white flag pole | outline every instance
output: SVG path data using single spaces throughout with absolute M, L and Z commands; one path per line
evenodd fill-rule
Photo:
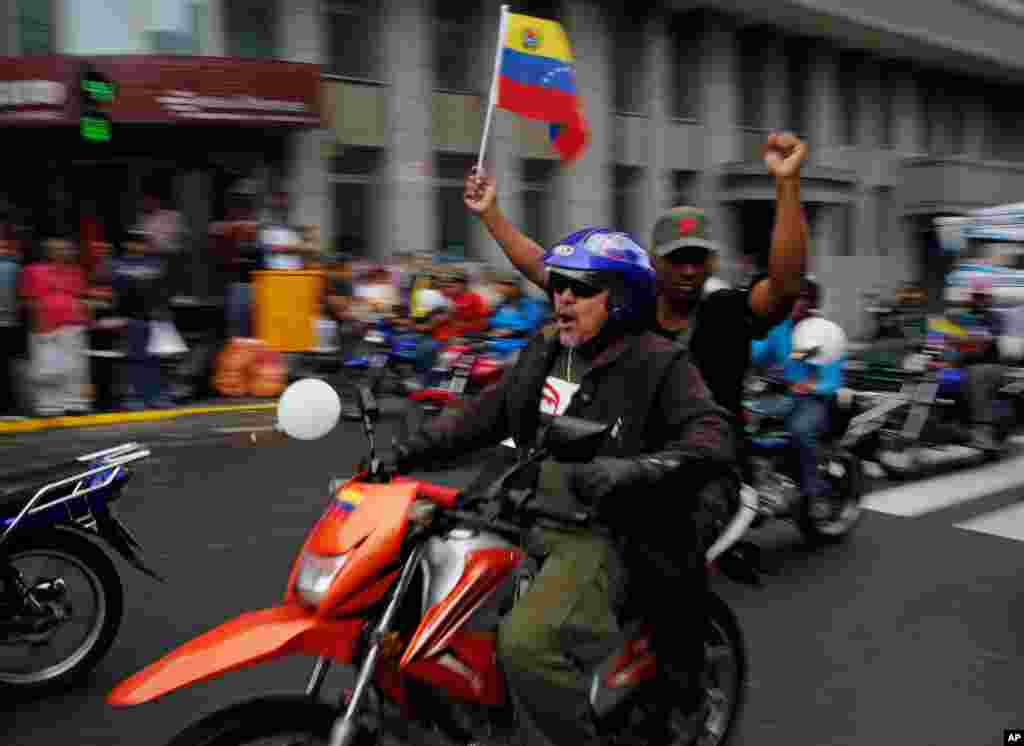
M 500 19 L 493 74 L 484 126 L 477 164 L 477 172 L 481 170 L 497 95 L 497 80 L 500 68 L 506 28 L 506 21 L 509 5 L 502 5 Z

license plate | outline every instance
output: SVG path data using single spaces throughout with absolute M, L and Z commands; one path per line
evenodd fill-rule
M 459 394 L 463 393 L 465 389 L 467 379 L 463 377 L 455 377 L 452 381 L 450 391 L 454 393 Z
M 381 368 L 386 366 L 387 360 L 387 355 L 382 353 L 376 353 L 371 356 L 371 366 L 375 368 Z

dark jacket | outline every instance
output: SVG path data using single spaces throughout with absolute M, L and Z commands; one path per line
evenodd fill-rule
M 630 487 L 657 487 L 670 501 L 657 507 L 676 513 L 684 480 L 697 491 L 691 480 L 709 467 L 731 468 L 735 461 L 735 443 L 727 412 L 713 402 L 709 391 L 685 349 L 651 332 L 615 340 L 595 359 L 565 414 L 606 423 L 619 423 L 617 434 L 607 442 L 601 455 L 632 460 Z M 545 381 L 562 348 L 554 329 L 550 327 L 536 335 L 511 370 L 507 371 L 500 382 L 470 401 L 458 413 L 435 419 L 414 436 L 409 445 L 419 460 L 431 458 L 443 459 L 493 446 L 511 435 L 520 446 L 534 444 L 539 424 L 539 405 Z M 697 505 L 685 505 L 684 513 L 691 514 Z

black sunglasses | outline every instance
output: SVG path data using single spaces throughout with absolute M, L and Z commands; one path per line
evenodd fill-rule
M 591 284 L 556 273 L 552 273 L 549 277 L 549 288 L 554 296 L 563 292 L 567 289 L 570 289 L 576 298 L 591 298 L 601 293 L 604 289 Z

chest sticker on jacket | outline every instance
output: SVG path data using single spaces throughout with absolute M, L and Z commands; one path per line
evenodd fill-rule
M 580 385 L 552 376 L 548 376 L 544 386 L 539 408 L 541 413 L 557 416 L 564 414 Z M 514 439 L 510 437 L 500 444 L 512 448 L 516 447 Z

